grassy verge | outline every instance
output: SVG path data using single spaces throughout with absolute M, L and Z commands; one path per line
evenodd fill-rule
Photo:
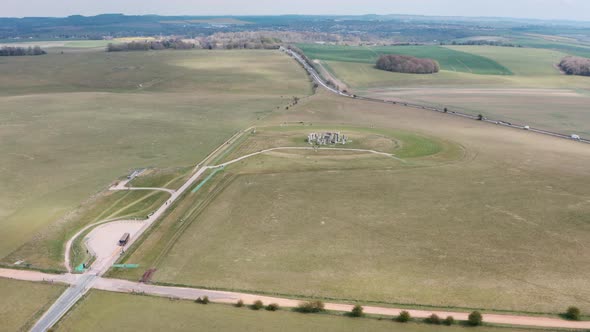
M 0 331 L 27 331 L 43 313 L 57 298 L 65 290 L 66 286 L 56 284 L 40 283 L 36 283 L 25 281 L 19 281 L 0 278 L 0 296 L 2 300 L 0 304 Z

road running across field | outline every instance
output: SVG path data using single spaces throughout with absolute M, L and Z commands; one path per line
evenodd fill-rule
M 70 274 L 60 275 L 47 274 L 34 271 L 0 269 L 0 277 L 22 280 L 52 282 L 77 285 L 66 295 L 65 300 L 74 301 L 77 287 L 90 287 L 100 290 L 123 293 L 142 293 L 157 296 L 178 299 L 194 300 L 207 295 L 211 301 L 217 303 L 233 304 L 240 300 L 247 304 L 252 304 L 255 300 L 260 300 L 265 304 L 276 303 L 285 308 L 296 308 L 302 301 L 292 299 L 259 295 L 246 293 L 209 290 L 193 288 L 152 285 L 125 280 L 113 279 L 98 277 L 90 286 L 87 282 L 84 275 L 74 275 Z M 525 326 L 548 328 L 590 329 L 590 321 L 568 321 L 557 318 L 548 317 L 494 314 L 484 314 L 484 322 L 504 325 Z M 403 310 L 408 311 L 414 318 L 425 318 L 434 313 L 441 317 L 453 316 L 457 320 L 467 320 L 468 313 L 460 312 L 429 310 L 418 310 L 373 306 L 364 306 L 364 313 L 395 317 Z M 325 308 L 330 311 L 348 312 L 353 308 L 353 304 L 325 303 Z

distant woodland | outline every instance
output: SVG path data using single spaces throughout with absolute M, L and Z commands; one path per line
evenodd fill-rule
M 511 47 L 520 47 L 518 48 L 524 47 L 520 44 L 517 44 L 504 42 L 500 41 L 484 40 L 468 40 L 466 41 L 453 41 L 449 44 L 452 45 L 475 45 L 479 46 L 484 45 L 490 46 Z M 440 42 L 440 45 L 446 45 L 448 44 L 444 42 Z
M 379 69 L 394 72 L 420 74 L 426 74 L 437 73 L 440 68 L 437 61 L 430 59 L 416 58 L 416 57 L 401 55 L 383 55 L 377 60 L 376 67 Z
M 289 43 L 296 43 L 326 41 L 332 43 L 346 43 L 359 44 L 361 39 L 355 38 L 347 38 L 343 39 L 340 35 L 327 33 L 311 32 L 271 31 L 244 31 L 240 32 L 218 32 L 205 37 L 183 38 L 171 38 L 164 40 L 157 40 L 135 41 L 127 43 L 115 43 L 111 44 L 107 47 L 107 51 L 111 52 L 126 51 L 138 51 L 172 49 L 188 49 L 192 48 L 201 49 L 278 49 L 282 44 Z
M 569 75 L 590 76 L 590 59 L 581 57 L 572 56 L 568 56 L 563 58 L 559 64 L 562 71 Z
M 0 56 L 32 56 L 41 55 L 48 54 L 38 46 L 25 48 L 26 47 L 5 47 L 7 46 L 0 48 Z
M 167 40 L 149 41 L 133 41 L 128 43 L 116 44 L 111 43 L 107 47 L 107 51 L 110 52 L 135 51 L 159 50 L 170 49 L 190 49 L 195 48 L 195 44 L 182 41 L 183 40 L 169 39 Z

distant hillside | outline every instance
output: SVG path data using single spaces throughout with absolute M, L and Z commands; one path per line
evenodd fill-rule
M 327 16 L 288 15 L 278 16 L 176 16 L 105 14 L 96 16 L 42 17 L 12 18 L 0 18 L 0 41 L 5 42 L 26 39 L 43 40 L 54 39 L 94 39 L 164 35 L 187 38 L 204 37 L 221 32 L 271 31 L 282 32 L 317 33 L 339 35 L 341 39 L 350 45 L 387 45 L 403 43 L 433 44 L 446 43 L 471 37 L 502 36 L 510 39 L 515 36 L 534 38 L 530 36 L 549 36 L 554 40 L 590 35 L 590 23 L 578 22 L 558 22 L 530 20 L 484 18 L 440 17 L 397 15 Z

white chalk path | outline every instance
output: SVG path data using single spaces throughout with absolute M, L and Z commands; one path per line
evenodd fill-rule
M 369 153 L 383 156 L 387 157 L 392 158 L 401 162 L 407 162 L 404 160 L 399 158 L 392 154 L 377 151 L 365 149 L 341 148 L 325 148 L 303 147 L 278 147 L 274 148 L 271 148 L 248 154 L 230 161 L 214 166 L 208 166 L 208 168 L 218 168 L 227 166 L 258 155 L 274 151 L 283 150 L 297 150 L 320 151 L 347 151 L 354 152 Z

